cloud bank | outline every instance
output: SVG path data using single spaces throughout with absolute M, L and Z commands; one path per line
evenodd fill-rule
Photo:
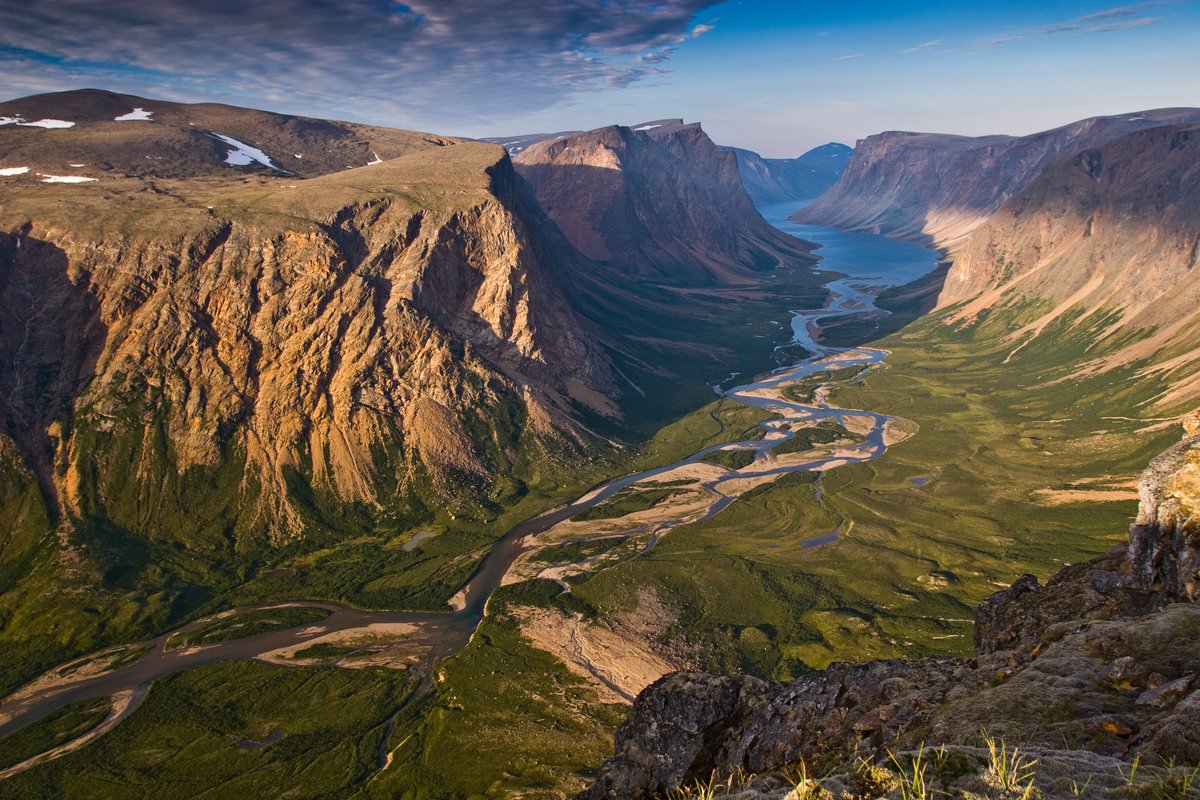
M 662 72 L 675 47 L 712 29 L 710 24 L 694 24 L 695 15 L 718 0 L 517 0 L 502 4 L 487 0 L 343 0 L 337 3 L 318 0 L 153 0 L 30 0 L 0 5 L 0 93 L 7 96 L 92 84 L 189 100 L 204 98 L 351 114 L 358 119 L 413 126 L 435 119 L 445 124 L 472 124 L 493 116 L 539 111 L 583 92 L 623 87 Z

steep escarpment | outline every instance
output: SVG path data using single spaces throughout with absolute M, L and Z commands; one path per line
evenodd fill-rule
M 100 187 L 55 187 L 20 179 L 11 184 L 2 217 L 0 297 L 4 427 L 63 520 L 96 521 L 142 535 L 208 543 L 284 540 L 311 531 L 362 532 L 407 526 L 432 512 L 471 515 L 520 493 L 531 453 L 561 454 L 591 441 L 575 420 L 581 411 L 612 416 L 614 388 L 607 359 L 567 302 L 503 151 L 487 144 L 460 144 L 299 183 L 207 184 L 113 180 Z
M 1141 130 L 1167 125 L 1200 123 L 1200 109 L 1160 109 L 1116 116 L 1089 118 L 1063 127 L 1023 137 L 999 136 L 971 137 L 927 133 L 885 132 L 859 141 L 841 179 L 825 195 L 792 217 L 795 221 L 885 234 L 953 250 L 977 227 L 1055 161 Z
M 753 678 L 676 672 L 641 693 L 616 738 L 616 754 L 601 767 L 596 782 L 579 798 L 648 798 L 696 781 L 719 787 L 710 797 L 789 798 L 797 783 L 813 797 L 909 797 L 900 786 L 959 797 L 1184 797 L 1200 758 L 1200 738 L 1194 716 L 1200 708 L 1200 656 L 1194 642 L 1200 627 L 1200 608 L 1195 601 L 1195 462 L 1200 452 L 1200 437 L 1193 436 L 1156 459 L 1142 480 L 1142 506 L 1129 543 L 1093 561 L 1064 568 L 1043 586 L 1029 574 L 981 604 L 976 620 L 976 657 L 842 664 L 786 684 L 772 684 Z
M 461 141 L 431 134 L 281 114 L 209 103 L 182 104 L 93 89 L 35 95 L 0 103 L 0 168 L 28 168 L 30 174 L 101 178 L 118 175 L 164 178 L 225 177 L 256 173 L 314 177 Z
M 790 260 L 811 264 L 814 260 L 802 244 L 767 224 L 758 214 L 742 185 L 734 155 L 716 147 L 698 125 L 665 120 L 631 128 L 614 126 L 532 144 L 513 158 L 519 173 L 528 183 L 539 205 L 576 249 L 622 276 L 635 276 L 677 285 L 710 285 L 745 280 Z
M 1077 370 L 1082 375 L 1127 368 L 1162 384 L 1156 403 L 1163 408 L 1192 403 L 1200 388 L 1196 384 L 1197 303 L 1200 289 L 1196 276 L 1200 246 L 1200 127 L 1191 124 L 1158 126 L 1082 150 L 1046 168 L 1033 182 L 1010 199 L 962 244 L 938 300 L 952 326 L 970 326 L 990 318 L 994 334 L 1011 344 L 1010 359 L 1027 350 L 1044 350 L 1078 340 Z
M 813 149 L 796 158 L 765 158 L 752 151 L 731 147 L 720 148 L 734 153 L 737 158 L 738 168 L 747 193 L 756 204 L 765 204 L 814 199 L 828 190 L 841 176 L 850 160 L 852 148 L 839 143 L 829 143 Z

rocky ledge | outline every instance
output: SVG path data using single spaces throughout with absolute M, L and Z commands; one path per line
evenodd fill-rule
M 1141 506 L 1128 543 L 1093 561 L 1064 568 L 1044 585 L 1028 574 L 981 604 L 975 622 L 976 657 L 837 664 L 818 674 L 776 685 L 753 678 L 675 672 L 642 691 L 616 736 L 615 754 L 601 766 L 594 784 L 576 799 L 684 797 L 771 798 L 905 798 L 944 796 L 973 798 L 1200 798 L 1200 521 L 1200 436 L 1191 436 L 1153 460 L 1140 483 Z

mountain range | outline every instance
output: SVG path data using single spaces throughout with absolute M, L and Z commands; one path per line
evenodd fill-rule
M 1191 630 L 1194 602 L 1195 531 L 1176 508 L 1190 496 L 1196 439 L 1148 472 L 1133 547 L 1040 584 L 1029 577 L 987 602 L 976 618 L 978 660 L 959 641 L 973 606 L 1023 572 L 1097 555 L 1132 507 L 1130 475 L 1199 401 L 1200 109 L 1168 109 L 1094 118 L 1026 137 L 890 132 L 780 160 L 715 144 L 698 124 L 675 119 L 482 141 L 208 104 L 179 104 L 94 89 L 30 96 L 0 104 L 0 680 L 6 694 L 76 655 L 145 642 L 207 615 L 269 612 L 279 601 L 335 601 L 354 608 L 425 613 L 371 631 L 405 653 L 391 661 L 353 662 L 365 651 L 324 641 L 309 661 L 211 666 L 221 703 L 204 730 L 251 717 L 252 700 L 225 697 L 256 671 L 337 674 L 348 688 L 304 701 L 355 721 L 354 783 L 369 797 L 410 790 L 428 798 L 580 789 L 611 745 L 624 700 L 675 666 L 748 674 L 734 678 L 692 671 L 665 678 L 642 694 L 588 797 L 646 796 L 716 772 L 777 771 L 823 755 L 881 759 L 893 733 L 910 754 L 929 730 L 977 761 L 976 717 L 963 711 L 1027 697 L 1005 688 L 1087 660 L 1141 624 Z M 1183 727 L 1195 690 L 1146 709 L 1138 696 L 1195 675 L 1190 657 L 1157 641 L 1136 651 L 1146 673 L 1082 699 L 1035 732 L 1099 750 L 1107 775 L 1139 754 L 1190 757 L 1193 739 L 1165 742 L 1151 730 Z M 765 222 L 755 205 L 807 203 L 792 218 L 803 224 L 882 234 L 937 249 L 941 268 L 874 296 L 873 280 L 821 270 L 820 249 Z M 268 723 L 217 738 L 265 770 L 288 758 L 308 769 L 325 745 L 267 710 Z M 182 687 L 189 670 L 117 730 L 185 719 L 205 703 Z M 469 644 L 420 675 L 421 624 L 469 624 Z M 522 558 L 472 619 L 462 589 L 506 547 Z M 794 380 L 768 371 L 841 344 L 856 347 Z M 605 481 L 666 466 L 687 473 L 647 487 Z M 770 483 L 734 485 L 773 471 L 806 452 L 815 466 Z M 818 669 L 843 658 L 888 658 L 913 651 L 937 658 Z M 776 414 L 784 400 L 835 413 L 829 420 Z M 66 757 L 47 791 L 67 792 L 79 762 Z M 763 379 L 736 399 L 721 389 L 740 374 Z M 831 315 L 793 332 L 796 309 L 824 309 Z M 114 743 L 108 764 L 147 750 Z M 1081 611 L 1077 597 L 1093 598 L 1107 617 Z M 329 792 L 355 792 L 340 768 Z M 994 718 L 1020 734 L 1020 712 Z M 1065 683 L 1099 676 L 1092 662 Z M 353 699 L 387 697 L 363 713 Z
M 730 313 L 728 295 L 757 291 L 775 267 L 804 268 L 771 303 L 818 302 L 822 292 L 809 248 L 763 223 L 738 182 L 733 156 L 717 149 L 695 124 L 658 137 L 613 127 L 561 140 L 584 156 L 574 165 L 542 147 L 543 164 L 527 157 L 516 167 L 504 149 L 493 144 L 211 105 L 183 105 L 93 90 L 18 99 L 1 105 L 0 310 L 0 452 L 4 460 L 0 515 L 8 524 L 0 548 L 0 578 L 9 614 L 62 616 L 36 587 L 55 582 L 97 589 L 97 606 L 143 597 L 127 636 L 177 614 L 293 547 L 388 537 L 431 522 L 465 531 L 433 560 L 446 584 L 422 580 L 399 592 L 419 607 L 441 607 L 494 533 L 486 526 L 500 514 L 614 458 L 674 416 L 708 402 L 711 384 L 747 361 L 713 322 Z M 113 623 L 68 611 L 70 633 L 48 638 L 41 622 L 6 630 L 23 641 L 3 668 L 11 681 L 24 661 L 57 658 Z M 603 154 L 620 152 L 604 191 L 539 207 Z M 665 383 L 674 388 L 668 401 L 644 399 Z M 601 223 L 579 229 L 570 222 L 586 211 Z M 764 321 L 743 333 L 747 338 L 775 330 Z M 755 357 L 759 369 L 771 364 L 769 351 Z

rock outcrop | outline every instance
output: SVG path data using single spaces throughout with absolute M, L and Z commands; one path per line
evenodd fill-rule
M 1043 586 L 1030 575 L 982 603 L 976 620 L 976 657 L 842 664 L 786 684 L 766 684 L 754 678 L 678 673 L 665 677 L 639 695 L 616 739 L 616 754 L 602 765 L 594 784 L 578 798 L 649 798 L 695 781 L 713 781 L 730 798 L 788 798 L 798 775 L 827 776 L 819 786 L 808 784 L 813 797 L 899 797 L 899 775 L 919 759 L 927 765 L 921 779 L 923 787 L 961 797 L 1010 797 L 998 783 L 994 758 L 984 746 L 986 739 L 1018 745 L 1039 797 L 1075 797 L 1084 785 L 1087 797 L 1123 797 L 1135 786 L 1145 796 L 1183 784 L 1200 760 L 1200 730 L 1194 718 L 1200 706 L 1200 607 L 1194 593 L 1195 522 L 1191 515 L 1200 437 L 1191 438 L 1154 460 L 1142 481 L 1142 505 L 1128 548 L 1119 548 L 1096 560 L 1064 569 Z M 1138 781 L 1129 781 L 1133 761 L 1147 766 Z
M 1200 602 L 1200 437 L 1191 437 L 1155 458 L 1139 482 L 1139 512 L 1131 531 L 1129 550 L 1130 569 L 1127 578 L 1128 585 L 1154 592 L 1165 601 Z
M 785 262 L 816 263 L 805 244 L 766 223 L 755 209 L 742 184 L 734 155 L 715 146 L 697 124 L 684 124 L 678 120 L 663 120 L 631 128 L 614 126 L 532 144 L 513 158 L 519 174 L 528 182 L 535 200 L 576 249 L 625 279 L 648 279 L 673 285 L 709 285 L 745 281 Z
M 1023 137 L 1000 136 L 968 137 L 929 133 L 885 132 L 859 141 L 841 179 L 827 193 L 792 217 L 797 221 L 896 236 L 952 251 L 993 213 L 1058 160 L 1138 131 L 1165 125 L 1200 123 L 1200 109 L 1162 109 L 1107 117 L 1088 118 L 1063 127 Z

